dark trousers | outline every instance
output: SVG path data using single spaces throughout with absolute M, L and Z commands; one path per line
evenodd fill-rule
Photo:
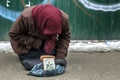
M 18 55 L 20 60 L 20 61 L 25 68 L 27 70 L 33 69 L 31 68 L 36 64 L 40 63 L 41 61 L 40 60 L 40 56 L 43 55 L 47 55 L 44 50 L 44 43 L 42 43 L 41 48 L 39 50 L 33 49 L 31 49 L 29 53 L 20 55 Z M 51 55 L 55 55 L 55 50 L 53 50 L 53 53 L 52 51 Z

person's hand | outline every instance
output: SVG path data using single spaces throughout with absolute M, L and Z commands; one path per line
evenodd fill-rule
M 65 59 L 60 58 L 56 58 L 55 61 L 56 66 L 57 65 L 66 66 L 67 63 Z

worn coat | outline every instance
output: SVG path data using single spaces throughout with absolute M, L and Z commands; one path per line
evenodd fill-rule
M 13 49 L 16 52 L 14 53 L 21 54 L 29 53 L 30 49 L 32 48 L 36 49 L 40 49 L 40 48 L 42 41 L 47 39 L 47 37 L 42 35 L 42 34 L 39 33 L 36 27 L 32 18 L 32 14 L 31 16 L 32 10 L 35 6 L 30 7 L 25 9 L 24 10 L 21 14 L 13 24 L 11 28 L 9 33 L 11 45 Z M 68 50 L 70 39 L 70 31 L 68 19 L 68 15 L 64 12 L 61 10 L 60 10 L 62 14 L 62 32 L 59 36 L 58 34 L 56 45 L 56 57 L 61 58 L 65 58 L 67 56 Z

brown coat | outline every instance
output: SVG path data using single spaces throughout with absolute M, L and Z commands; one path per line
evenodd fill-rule
M 32 7 L 28 8 L 25 9 L 17 19 L 12 26 L 9 33 L 11 45 L 13 49 L 15 52 L 16 53 L 18 54 L 29 53 L 29 52 L 31 48 L 40 49 L 40 48 L 42 41 L 42 40 L 46 40 L 48 38 L 44 36 L 39 33 L 36 28 L 34 24 L 34 22 L 31 15 L 31 12 L 34 7 L 33 5 Z M 61 10 L 62 16 L 62 34 L 58 35 L 58 40 L 56 46 L 56 57 L 61 58 L 65 58 L 67 56 L 68 46 L 69 48 L 70 36 L 70 31 L 68 19 L 68 15 Z

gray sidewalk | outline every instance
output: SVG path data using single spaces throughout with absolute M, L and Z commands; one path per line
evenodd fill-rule
M 6 53 L 2 52 L 1 54 L 0 52 L 0 80 L 120 80 L 120 53 L 118 52 L 102 53 L 96 52 L 92 53 L 74 52 L 69 52 L 67 59 L 68 65 L 64 74 L 58 76 L 50 77 L 39 77 L 29 76 L 27 75 L 28 71 L 25 71 L 21 64 L 20 63 L 16 54 L 12 53 Z

